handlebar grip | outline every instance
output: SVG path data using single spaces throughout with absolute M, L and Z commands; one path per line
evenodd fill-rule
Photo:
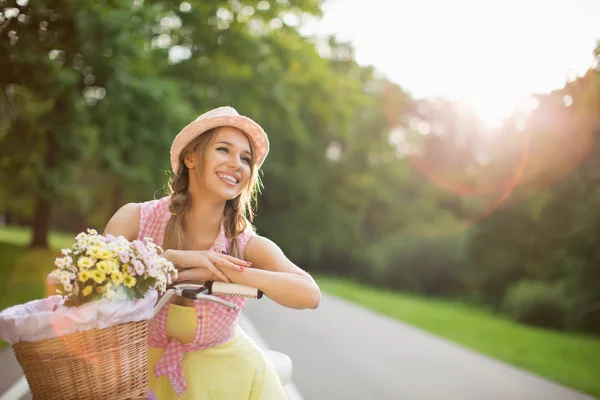
M 239 297 L 254 298 L 259 299 L 263 297 L 263 292 L 255 288 L 243 285 L 231 283 L 210 281 L 205 283 L 205 287 L 207 287 L 209 291 L 209 294 L 216 295 L 234 296 Z

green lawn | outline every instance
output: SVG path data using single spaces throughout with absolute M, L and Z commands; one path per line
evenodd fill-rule
M 11 244 L 18 245 L 22 247 L 30 243 L 31 235 L 30 228 L 11 226 L 5 226 L 0 228 L 0 243 Z M 63 248 L 71 247 L 73 243 L 76 234 L 57 232 L 51 232 L 49 238 L 49 243 L 51 248 L 58 251 Z
M 56 233 L 50 234 L 50 244 L 53 250 L 27 250 L 26 246 L 30 239 L 29 229 L 17 227 L 1 227 L 0 232 L 0 311 L 13 305 L 26 303 L 31 300 L 43 298 L 56 293 L 49 293 L 45 284 L 46 277 L 54 267 L 54 259 L 60 255 L 60 248 L 71 247 L 75 235 Z M 7 345 L 4 341 L 0 340 L 0 348 Z
M 495 358 L 596 396 L 600 397 L 600 337 L 591 337 L 570 333 L 552 331 L 521 325 L 477 307 L 449 301 L 431 299 L 388 291 L 377 288 L 366 288 L 353 282 L 336 278 L 316 277 L 317 281 L 323 291 L 352 301 L 377 312 L 405 322 Z

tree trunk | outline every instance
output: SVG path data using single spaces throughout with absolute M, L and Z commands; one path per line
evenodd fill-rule
M 51 208 L 49 203 L 40 194 L 37 196 L 32 225 L 32 230 L 33 234 L 32 241 L 29 248 L 41 248 L 48 249 L 48 225 Z
M 40 175 L 39 184 L 39 190 L 36 201 L 32 223 L 32 241 L 29 248 L 48 248 L 48 240 L 49 224 L 51 209 L 51 204 L 48 198 L 54 198 L 52 191 L 55 189 L 50 187 L 45 177 Z M 57 161 L 56 157 L 58 149 L 58 144 L 55 137 L 56 133 L 51 128 L 48 133 L 44 157 L 44 171 L 51 171 L 55 169 Z M 66 103 L 64 99 L 58 99 L 53 111 L 54 115 L 64 116 L 66 113 Z
M 4 214 L 4 222 L 6 226 L 12 225 L 10 224 L 13 223 L 13 218 L 10 212 L 10 211 L 7 210 Z

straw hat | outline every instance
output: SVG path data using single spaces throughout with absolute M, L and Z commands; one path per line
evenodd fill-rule
M 171 148 L 171 163 L 173 171 L 177 173 L 179 166 L 179 157 L 182 150 L 196 137 L 205 132 L 214 128 L 228 126 L 234 127 L 245 133 L 252 143 L 257 166 L 260 167 L 264 161 L 269 151 L 269 143 L 268 138 L 261 126 L 249 118 L 241 115 L 233 108 L 228 106 L 216 108 L 201 115 L 194 121 L 189 124 L 178 133 L 173 142 Z

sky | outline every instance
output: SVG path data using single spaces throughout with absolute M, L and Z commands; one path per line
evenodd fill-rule
M 561 87 L 565 81 L 581 74 L 594 65 L 593 50 L 600 35 L 600 0 L 398 0 L 327 0 L 323 6 L 324 18 L 310 21 L 301 29 L 308 34 L 333 34 L 354 44 L 356 60 L 362 65 L 373 65 L 379 71 L 418 98 L 441 96 L 449 99 L 464 101 L 476 109 L 485 120 L 493 124 L 510 113 L 519 101 L 534 93 L 545 93 Z

